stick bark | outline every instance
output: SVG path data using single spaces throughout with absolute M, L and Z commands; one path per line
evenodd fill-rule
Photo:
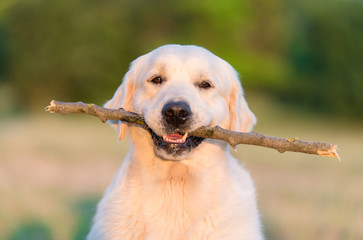
M 297 138 L 282 138 L 261 134 L 254 131 L 248 132 L 236 132 L 224 129 L 218 126 L 212 127 L 204 126 L 188 133 L 189 135 L 206 138 L 222 140 L 227 142 L 234 147 L 239 144 L 246 144 L 260 146 L 275 149 L 281 153 L 286 151 L 297 152 L 320 155 L 320 156 L 337 158 L 340 162 L 340 158 L 337 152 L 337 145 L 328 143 L 302 141 Z M 106 122 L 108 120 L 118 120 L 138 125 L 143 128 L 148 130 L 150 129 L 146 123 L 142 115 L 124 110 L 125 109 L 109 109 L 93 104 L 88 104 L 81 102 L 63 102 L 52 100 L 49 106 L 44 109 L 52 113 L 59 113 L 63 115 L 71 113 L 79 113 L 86 114 L 98 117 L 102 122 Z

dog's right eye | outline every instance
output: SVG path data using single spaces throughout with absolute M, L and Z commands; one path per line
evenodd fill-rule
M 162 84 L 163 80 L 160 76 L 155 76 L 157 77 L 152 78 L 150 81 L 154 84 Z

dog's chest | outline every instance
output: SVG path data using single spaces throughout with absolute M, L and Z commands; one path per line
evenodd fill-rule
M 187 169 L 178 164 L 170 169 L 169 175 L 166 181 L 155 182 L 150 184 L 150 188 L 144 188 L 140 196 L 143 200 L 138 215 L 143 220 L 146 239 L 181 239 L 189 239 L 185 237 L 188 235 L 192 238 L 201 234 L 199 229 L 207 230 L 213 228 L 214 224 L 210 214 L 211 207 L 212 203 L 208 194 L 204 194 L 203 190 L 198 188 L 193 181 L 193 179 L 187 177 Z
M 252 199 L 254 195 L 249 187 L 243 191 L 236 191 L 235 184 L 225 175 L 210 171 L 213 169 L 199 169 L 199 173 L 175 164 L 175 166 L 165 168 L 158 166 L 158 170 L 148 174 L 135 174 L 134 170 L 142 171 L 142 168 L 130 167 L 124 177 L 117 178 L 114 185 L 109 190 L 99 206 L 94 226 L 89 239 L 123 239 L 154 240 L 167 239 L 171 240 L 200 239 L 236 239 L 235 236 L 244 236 L 243 232 L 249 229 L 250 224 L 254 225 L 256 212 Z M 102 234 L 103 238 L 99 238 L 97 234 Z M 166 170 L 162 175 L 161 169 Z M 250 219 L 246 223 L 245 219 Z
M 163 192 L 155 192 L 155 194 L 150 195 L 148 199 L 144 202 L 143 213 L 142 213 L 145 225 L 145 232 L 148 237 L 147 239 L 180 239 L 179 236 L 194 235 L 196 230 L 198 229 L 198 225 L 203 224 L 203 219 L 206 213 L 205 211 L 206 207 L 199 204 L 196 198 L 194 203 L 190 196 L 186 196 L 182 185 L 185 183 L 177 182 L 179 183 L 173 182 L 165 186 Z

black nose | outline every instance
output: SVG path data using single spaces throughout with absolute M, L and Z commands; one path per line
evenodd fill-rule
M 188 120 L 191 115 L 191 111 L 190 107 L 186 102 L 180 101 L 178 102 L 170 102 L 164 105 L 163 109 L 162 110 L 162 114 L 166 122 L 171 125 L 175 127 L 178 127 L 183 124 Z

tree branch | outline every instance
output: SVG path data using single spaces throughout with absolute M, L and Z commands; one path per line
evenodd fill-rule
M 341 160 L 337 152 L 337 145 L 328 143 L 312 142 L 303 141 L 296 138 L 279 138 L 277 137 L 264 135 L 253 131 L 251 132 L 236 132 L 224 129 L 218 126 L 213 127 L 203 126 L 190 133 L 189 131 L 189 135 L 206 138 L 216 139 L 226 141 L 233 147 L 239 144 L 245 144 L 261 146 L 275 149 L 282 153 L 286 151 L 298 152 L 310 154 L 315 154 L 326 157 L 332 157 Z M 138 125 L 145 129 L 150 130 L 142 115 L 124 110 L 125 109 L 109 109 L 93 104 L 88 104 L 81 102 L 61 102 L 53 100 L 45 110 L 51 113 L 59 113 L 63 115 L 71 113 L 80 113 L 92 115 L 98 117 L 102 122 L 106 122 L 108 120 L 119 120 Z

